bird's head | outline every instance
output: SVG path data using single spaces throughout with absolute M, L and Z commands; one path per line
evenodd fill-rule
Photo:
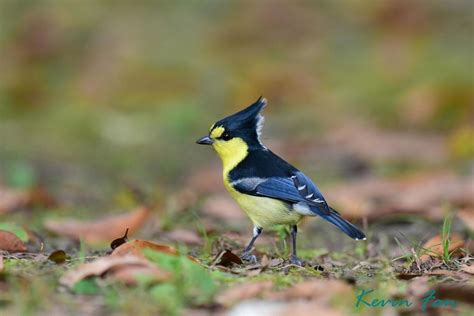
M 265 98 L 260 97 L 257 101 L 243 110 L 225 118 L 213 124 L 208 135 L 197 140 L 197 143 L 203 145 L 212 145 L 222 159 L 225 160 L 227 156 L 239 155 L 247 152 L 249 148 L 256 149 L 263 148 L 260 138 L 261 131 L 263 127 L 264 118 L 261 113 L 267 102 Z

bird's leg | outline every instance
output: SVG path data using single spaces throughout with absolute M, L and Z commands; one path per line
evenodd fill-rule
M 256 240 L 262 232 L 264 230 L 260 227 L 256 226 L 254 226 L 253 231 L 253 236 L 252 238 L 246 247 L 243 251 L 241 255 L 241 258 L 246 261 L 256 262 L 256 257 L 253 255 L 251 255 L 252 250 L 254 244 Z
M 292 225 L 291 228 L 291 235 L 292 247 L 292 251 L 290 259 L 290 262 L 295 265 L 302 266 L 303 266 L 303 261 L 298 258 L 297 256 L 296 245 L 297 229 L 297 225 Z

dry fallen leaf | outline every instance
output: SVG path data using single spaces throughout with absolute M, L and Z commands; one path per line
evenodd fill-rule
M 77 240 L 81 239 L 89 243 L 95 243 L 112 240 L 121 235 L 128 228 L 131 234 L 138 230 L 146 221 L 151 211 L 145 207 L 139 207 L 130 213 L 109 217 L 93 221 L 81 221 L 74 219 L 52 220 L 47 220 L 44 224 L 47 229 L 51 232 Z
M 474 265 L 471 265 L 469 266 L 465 264 L 461 267 L 461 271 L 471 274 L 473 274 L 474 276 Z
M 61 264 L 65 263 L 67 258 L 67 254 L 62 250 L 57 250 L 53 252 L 48 256 L 48 260 L 55 262 L 57 264 Z
M 465 209 L 458 212 L 457 215 L 465 224 L 471 231 L 474 231 L 474 208 L 472 209 Z
M 439 206 L 448 202 L 454 206 L 467 207 L 474 205 L 474 188 L 471 184 L 473 180 L 472 177 L 462 177 L 450 172 L 441 172 L 437 173 L 421 173 L 394 179 L 383 179 L 375 177 L 364 177 L 327 190 L 326 197 L 346 217 L 356 219 L 367 218 L 372 221 L 389 216 L 405 214 L 406 215 L 419 215 L 431 219 L 440 220 L 444 218 L 444 210 Z
M 230 288 L 220 292 L 216 298 L 216 302 L 221 305 L 228 307 L 234 305 L 234 304 L 247 299 L 262 297 L 266 291 L 270 291 L 273 287 L 273 281 L 262 281 L 260 282 L 246 283 L 236 286 Z
M 0 214 L 8 212 L 18 208 L 22 207 L 27 204 L 29 196 L 27 192 L 23 190 L 9 189 L 1 187 L 0 190 Z
M 4 271 L 3 270 L 3 256 L 0 255 L 0 272 Z
M 400 280 L 405 280 L 405 281 L 409 280 L 422 276 L 422 273 L 420 272 L 413 273 L 401 272 L 396 274 L 396 278 Z
M 284 262 L 285 261 L 281 258 L 275 258 L 271 260 L 268 265 L 271 268 L 276 267 L 282 265 Z
M 132 255 L 128 255 L 124 256 L 110 256 L 99 258 L 89 263 L 83 264 L 61 276 L 60 283 L 63 285 L 71 288 L 78 282 L 89 277 L 96 276 L 107 276 L 113 279 L 116 274 L 118 280 L 124 281 L 127 283 L 133 283 L 133 278 L 138 272 L 137 268 L 141 268 L 139 273 L 149 276 L 157 282 L 166 280 L 170 277 L 169 273 L 161 270 L 143 258 Z M 126 271 L 127 269 L 131 269 L 131 271 Z
M 221 252 L 214 258 L 212 266 L 216 266 L 216 265 L 220 266 L 229 267 L 233 265 L 234 264 L 241 264 L 243 263 L 240 257 L 235 254 L 231 251 L 226 249 L 227 250 L 225 250 Z
M 15 189 L 7 188 L 0 186 L 0 214 L 12 211 L 16 209 L 28 206 L 34 206 L 39 205 L 49 207 L 56 205 L 56 202 L 43 187 L 36 187 L 29 189 Z
M 179 255 L 178 251 L 174 248 L 170 246 L 162 244 L 159 244 L 143 240 L 133 240 L 128 242 L 121 245 L 114 250 L 111 255 L 114 256 L 123 256 L 127 255 L 132 254 L 136 256 L 143 256 L 143 250 L 148 249 L 154 250 L 160 252 L 173 255 Z
M 344 124 L 343 127 L 334 129 L 324 137 L 323 143 L 308 146 L 309 150 L 319 150 L 324 145 L 337 149 L 356 159 L 369 162 L 388 161 L 421 161 L 431 163 L 436 163 L 445 161 L 447 157 L 448 149 L 446 145 L 446 137 L 443 135 L 415 133 L 410 131 L 390 131 L 378 129 L 359 122 L 354 121 L 349 124 Z
M 195 232 L 191 230 L 183 229 L 176 229 L 172 231 L 165 234 L 166 237 L 171 240 L 175 242 L 186 243 L 184 244 L 194 245 L 198 245 L 202 244 L 202 238 Z
M 430 260 L 431 257 L 443 257 L 443 251 L 442 238 L 440 235 L 436 235 L 427 241 L 423 246 L 426 251 L 420 258 L 420 262 L 424 263 Z M 450 242 L 448 250 L 450 254 L 451 253 L 455 252 L 464 246 L 465 242 L 461 235 L 455 233 L 450 235 Z
M 11 252 L 23 252 L 27 251 L 27 249 L 24 243 L 14 234 L 10 232 L 2 230 L 0 230 L 0 250 L 3 250 Z

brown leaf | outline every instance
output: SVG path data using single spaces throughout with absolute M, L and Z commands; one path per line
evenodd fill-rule
M 57 201 L 56 200 L 44 187 L 40 186 L 36 186 L 36 187 L 31 188 L 28 193 L 28 197 L 27 206 L 34 206 L 53 207 L 57 205 Z
M 474 231 L 474 208 L 470 209 L 465 209 L 458 212 L 457 215 L 465 224 L 471 231 Z
M 57 250 L 53 252 L 48 256 L 48 260 L 55 262 L 57 264 L 61 264 L 65 263 L 67 258 L 67 254 L 62 250 Z
M 198 245 L 202 244 L 202 238 L 195 232 L 191 230 L 183 229 L 176 229 L 172 231 L 167 233 L 166 236 L 169 239 L 173 241 L 187 244 L 192 245 Z
M 421 272 L 415 273 L 409 273 L 401 272 L 403 273 L 398 273 L 396 274 L 396 278 L 402 280 L 409 280 L 422 276 L 422 274 Z
M 424 263 L 430 260 L 431 257 L 443 257 L 443 251 L 442 238 L 440 235 L 436 235 L 427 241 L 423 246 L 424 249 L 426 249 L 426 253 L 421 256 L 420 259 L 421 262 Z M 449 253 L 455 252 L 464 246 L 465 242 L 461 235 L 455 233 L 451 234 L 449 247 L 448 249 Z
M 0 272 L 2 272 L 4 267 L 3 262 L 3 256 L 0 255 Z
M 3 188 L 0 187 L 0 214 L 5 213 L 24 206 L 28 203 L 29 196 L 28 191 Z
M 384 179 L 373 177 L 366 177 L 351 181 L 328 190 L 326 194 L 328 200 L 332 201 L 333 205 L 342 212 L 345 217 L 357 219 L 364 218 L 375 220 L 395 215 L 418 215 L 428 218 L 438 220 L 443 219 L 445 214 L 440 206 L 447 202 L 455 206 L 461 207 L 474 205 L 474 188 L 471 184 L 473 180 L 469 177 L 462 177 L 450 172 L 440 172 L 436 173 L 420 173 L 393 179 Z
M 443 162 L 447 157 L 446 137 L 442 135 L 414 133 L 409 131 L 399 131 L 393 132 L 379 129 L 356 123 L 354 124 L 346 124 L 341 128 L 334 130 L 327 134 L 324 140 L 324 144 L 309 146 L 309 149 L 319 150 L 324 145 L 338 148 L 339 152 L 343 151 L 353 158 L 369 162 L 388 161 L 422 161 L 430 163 Z
M 0 230 L 0 250 L 3 250 L 11 252 L 23 252 L 27 251 L 27 249 L 23 242 L 14 234 L 10 232 L 6 231 Z
M 112 252 L 111 256 L 123 256 L 132 254 L 136 256 L 143 256 L 143 250 L 148 249 L 168 254 L 174 255 L 178 255 L 180 253 L 176 249 L 170 246 L 162 244 L 159 244 L 143 240 L 133 240 L 119 246 Z
M 49 207 L 53 206 L 57 204 L 55 200 L 44 188 L 40 187 L 36 187 L 29 189 L 14 189 L 2 187 L 0 185 L 0 214 L 12 211 L 23 207 L 34 206 L 42 206 Z
M 47 220 L 44 224 L 48 230 L 57 234 L 77 240 L 82 239 L 89 243 L 95 243 L 112 240 L 118 236 L 122 235 L 125 230 L 129 228 L 131 234 L 137 231 L 146 221 L 151 211 L 145 207 L 139 207 L 130 213 L 109 217 L 93 221 L 81 221 L 74 219 L 52 220 Z
M 471 274 L 473 274 L 474 276 L 474 265 L 471 265 L 469 266 L 465 264 L 461 267 L 461 271 Z
M 221 292 L 220 292 L 216 298 L 216 302 L 219 304 L 227 307 L 246 299 L 262 297 L 265 293 L 273 288 L 273 281 L 260 281 L 262 282 L 246 283 L 232 287 Z
M 78 282 L 89 277 L 96 276 L 104 276 L 110 272 L 112 273 L 110 275 L 113 279 L 114 273 L 118 273 L 118 279 L 124 281 L 131 281 L 131 277 L 138 271 L 133 269 L 138 268 L 136 267 L 147 268 L 141 270 L 142 274 L 146 271 L 147 275 L 150 275 L 155 278 L 159 275 L 161 277 L 160 281 L 164 279 L 168 276 L 167 272 L 162 271 L 145 259 L 131 255 L 124 256 L 110 256 L 99 258 L 89 263 L 83 264 L 61 276 L 60 283 L 63 285 L 71 288 Z M 121 269 L 129 269 L 129 268 L 136 272 L 126 272 Z
M 439 269 L 440 268 L 429 271 L 423 272 L 423 274 L 433 276 L 455 276 L 460 272 L 451 270 Z
M 233 265 L 234 264 L 239 264 L 239 265 L 243 263 L 240 257 L 233 253 L 233 252 L 229 250 L 225 250 L 221 252 L 214 258 L 212 266 L 220 266 L 229 267 Z
M 282 265 L 284 262 L 285 261 L 281 258 L 275 258 L 271 260 L 268 265 L 271 268 L 276 267 Z

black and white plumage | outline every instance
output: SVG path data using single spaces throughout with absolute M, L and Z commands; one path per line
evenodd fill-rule
M 259 98 L 256 102 L 239 112 L 216 122 L 211 128 L 209 135 L 198 140 L 197 144 L 212 145 L 222 160 L 223 164 L 223 178 L 225 186 L 231 195 L 246 212 L 254 224 L 254 236 L 244 251 L 243 257 L 248 256 L 256 239 L 266 227 L 278 224 L 290 224 L 293 247 L 292 261 L 296 263 L 302 263 L 296 256 L 296 242 L 297 224 L 303 216 L 318 216 L 331 223 L 353 239 L 360 240 L 366 239 L 364 233 L 348 221 L 342 218 L 340 214 L 330 207 L 318 187 L 302 172 L 275 154 L 262 144 L 261 135 L 264 119 L 261 112 L 266 104 L 265 98 Z
M 249 195 L 266 197 L 280 200 L 289 204 L 294 211 L 307 216 L 314 216 L 318 215 L 329 222 L 333 224 L 350 237 L 357 240 L 362 240 L 366 238 L 364 234 L 354 225 L 342 218 L 340 214 L 328 205 L 324 197 L 316 185 L 303 173 L 267 149 L 264 151 L 253 151 L 236 167 L 229 173 L 229 179 L 234 188 L 240 193 Z

